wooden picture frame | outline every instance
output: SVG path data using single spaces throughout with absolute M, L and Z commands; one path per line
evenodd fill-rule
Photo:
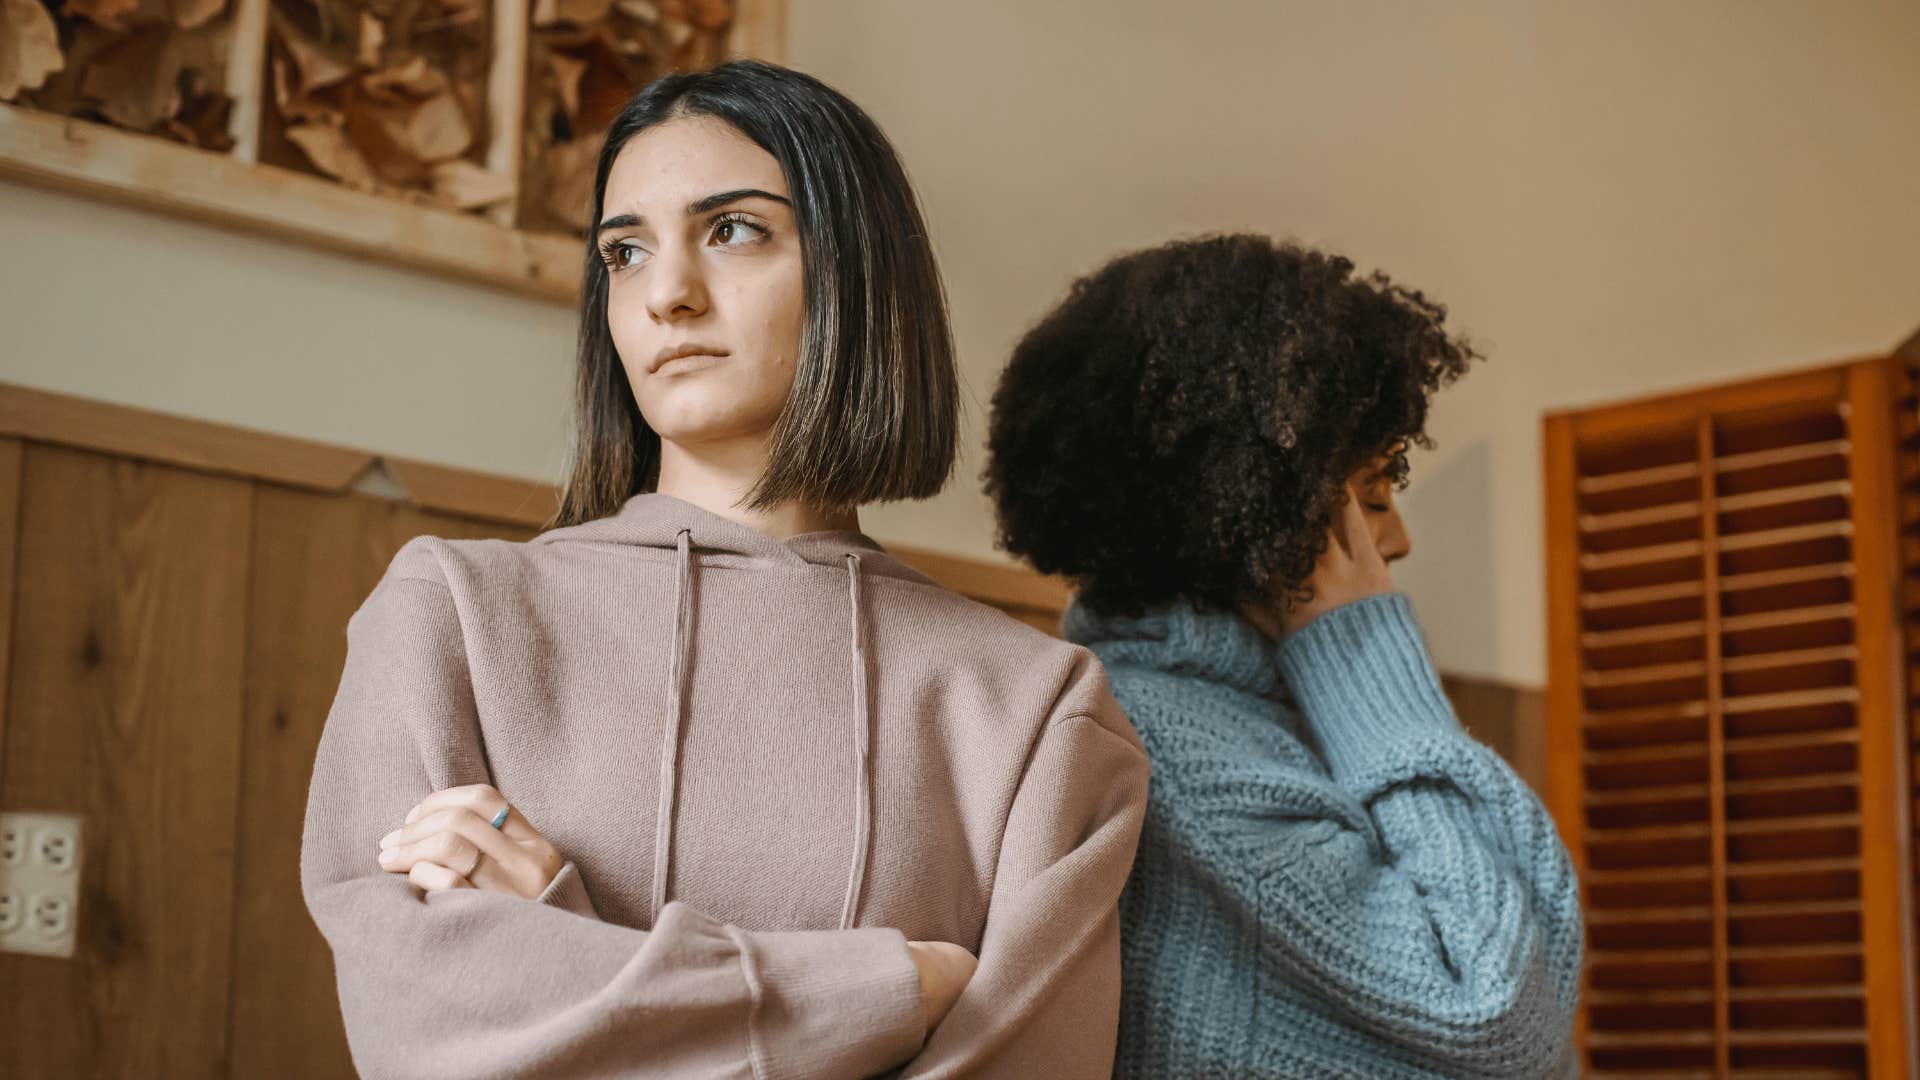
M 83 119 L 0 102 L 0 177 L 397 265 L 560 303 L 573 303 L 581 280 L 583 241 L 575 235 L 519 229 L 514 220 L 520 181 L 522 114 L 527 76 L 528 0 L 491 0 L 493 49 L 487 88 L 488 116 L 487 169 L 512 185 L 515 195 L 491 213 L 459 212 L 361 191 L 331 180 L 260 162 L 259 144 L 270 0 L 233 0 L 226 91 L 234 103 L 229 126 L 234 146 L 223 154 Z M 785 52 L 786 0 L 733 0 L 734 16 L 727 33 L 728 55 L 782 61 Z

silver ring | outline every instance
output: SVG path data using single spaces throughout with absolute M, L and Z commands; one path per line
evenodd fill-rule
M 497 830 L 501 829 L 508 818 L 511 810 L 510 804 L 504 804 L 488 823 Z

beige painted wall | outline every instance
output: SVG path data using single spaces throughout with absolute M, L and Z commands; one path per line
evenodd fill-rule
M 1531 683 L 1542 675 L 1538 416 L 1543 410 L 1886 348 L 1920 323 L 1920 78 L 1920 5 L 1893 2 L 1616 5 L 1217 2 L 931 2 L 792 0 L 790 61 L 845 88 L 889 128 L 922 190 L 950 286 L 972 403 L 969 448 L 978 442 L 987 394 L 1009 345 L 1081 271 L 1112 254 L 1176 234 L 1251 227 L 1337 248 L 1443 298 L 1493 359 L 1440 401 L 1432 428 L 1442 448 L 1419 459 L 1406 504 L 1417 547 L 1401 578 L 1421 606 L 1443 668 Z M 498 472 L 552 479 L 562 458 L 572 313 L 555 306 L 0 182 L 0 379 Z M 869 513 L 868 528 L 880 538 L 985 557 L 993 553 L 972 450 L 941 500 Z

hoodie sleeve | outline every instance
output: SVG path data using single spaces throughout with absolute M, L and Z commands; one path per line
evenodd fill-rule
M 974 977 L 902 1077 L 1110 1077 L 1115 1049 L 1120 995 L 1119 896 L 1130 872 L 1145 811 L 1149 768 L 1143 748 L 1107 689 L 1103 672 L 1089 654 L 1032 750 L 1008 813 Z
M 668 904 L 649 932 L 579 916 L 592 912 L 576 873 L 565 873 L 542 904 L 477 889 L 424 893 L 376 864 L 378 838 L 431 790 L 487 778 L 460 626 L 445 583 L 391 571 L 350 623 L 348 659 L 317 753 L 302 847 L 302 888 L 310 913 L 333 950 L 342 1011 L 355 1065 L 367 1077 L 608 1076 L 850 1077 L 874 1074 L 907 1062 L 921 1043 L 923 1024 L 917 974 L 901 933 L 886 929 L 760 933 L 721 924 L 681 904 Z
M 1405 596 L 1390 593 L 1329 611 L 1281 644 L 1277 662 L 1327 763 L 1325 770 L 1257 774 L 1224 761 L 1180 787 L 1190 813 L 1222 838 L 1210 857 L 1262 926 L 1263 952 L 1276 977 L 1309 988 L 1359 1028 L 1448 1073 L 1531 1078 L 1565 1071 L 1578 987 L 1582 931 L 1575 875 L 1553 822 L 1525 783 L 1462 729 L 1441 689 Z

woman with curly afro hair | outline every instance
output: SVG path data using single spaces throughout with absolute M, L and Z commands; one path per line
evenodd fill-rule
M 1358 276 L 1344 257 L 1238 234 L 1179 242 L 1121 257 L 1076 283 L 1068 297 L 1019 343 L 994 397 L 987 476 L 1006 549 L 1080 586 L 1062 629 L 1099 656 L 1153 763 L 1146 827 L 1124 901 L 1120 1077 L 1536 1077 L 1570 1072 L 1582 934 L 1576 879 L 1553 824 L 1528 786 L 1463 730 L 1446 701 L 1406 597 L 1394 591 L 1388 565 L 1411 550 L 1393 495 L 1406 480 L 1408 447 L 1422 446 L 1430 395 L 1462 374 L 1477 354 L 1444 329 L 1444 307 L 1379 275 Z

